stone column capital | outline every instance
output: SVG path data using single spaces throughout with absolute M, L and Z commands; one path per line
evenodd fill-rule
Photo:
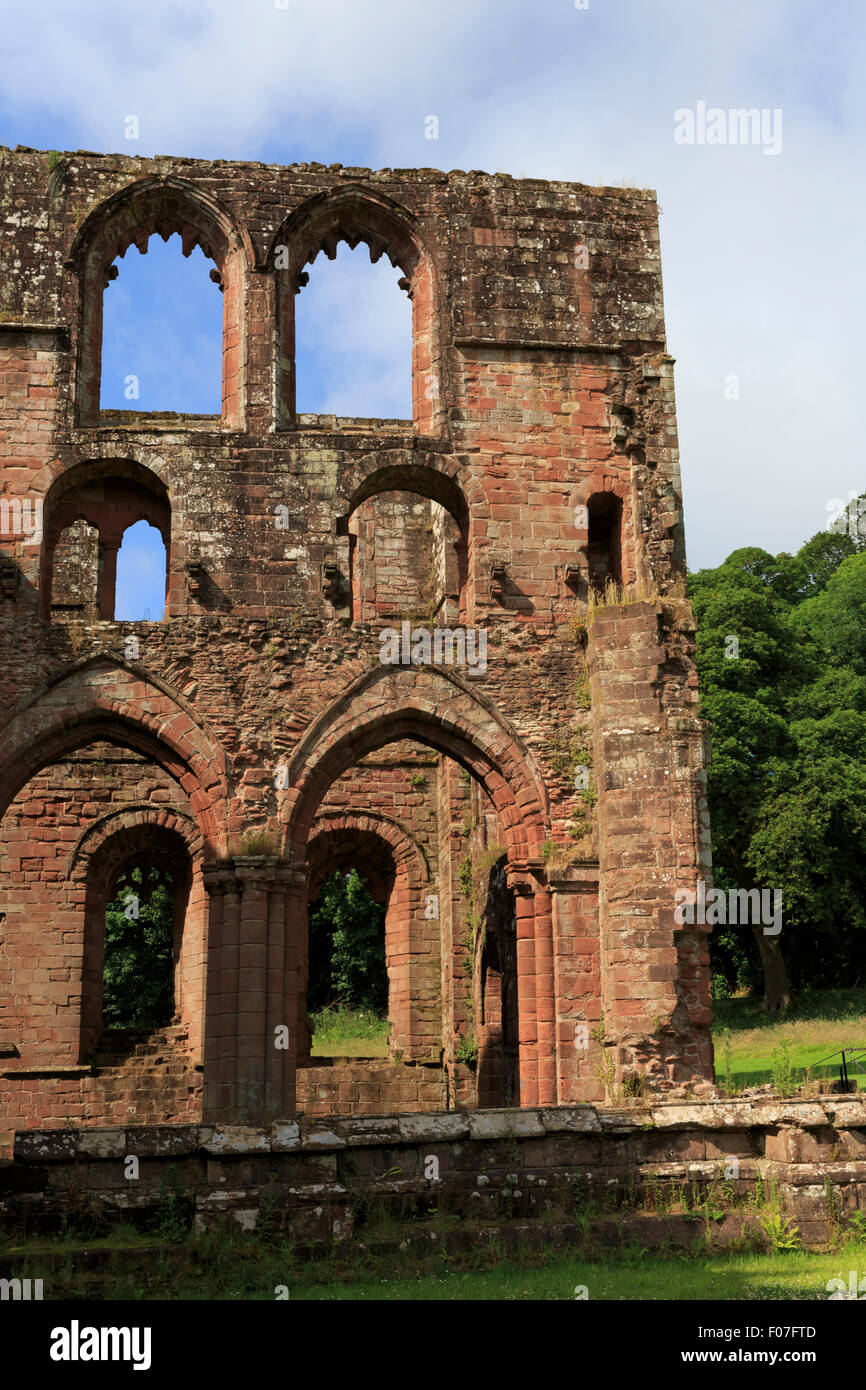
M 209 893 L 218 893 L 230 891 L 242 892 L 249 888 L 276 889 L 283 890 L 304 886 L 307 874 L 292 861 L 273 856 L 249 856 L 239 855 L 228 859 L 213 861 L 202 866 L 202 877 Z

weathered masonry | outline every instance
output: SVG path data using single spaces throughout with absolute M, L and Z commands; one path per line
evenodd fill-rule
M 656 204 L 653 193 L 467 173 L 53 154 L 0 150 L 0 719 L 0 1127 L 150 1123 L 266 1124 L 308 1114 L 552 1105 L 697 1090 L 713 1081 L 706 928 L 677 925 L 673 893 L 710 872 L 690 609 L 681 596 L 684 550 L 671 360 L 665 345 Z M 121 257 L 156 234 L 204 249 L 223 297 L 222 413 L 212 418 L 99 409 L 103 295 Z M 391 259 L 412 302 L 412 420 L 349 419 L 298 414 L 295 407 L 295 306 L 311 262 L 343 241 Z M 384 907 L 391 1057 L 345 1062 L 310 1058 L 307 906 L 330 873 L 355 866 Z M 102 1006 L 106 906 L 133 865 L 161 866 L 172 886 L 175 925 L 171 1017 L 147 1038 L 107 1033 Z M 126 528 L 144 517 L 166 545 L 166 610 L 162 622 L 114 621 L 115 560 Z
M 856 1096 L 825 1096 L 812 1099 L 660 1102 L 608 1109 L 595 1105 L 363 1117 L 307 1118 L 261 1127 L 191 1125 L 35 1130 L 16 1135 L 13 1163 L 0 1173 L 0 1212 L 12 1225 L 50 1233 L 64 1220 L 152 1224 L 173 1168 L 196 1230 L 236 1225 L 255 1230 L 266 1212 L 300 1246 L 361 1240 L 381 1249 L 384 1239 L 416 1253 L 482 1248 L 493 1237 L 506 1252 L 580 1244 L 587 1239 L 706 1254 L 708 1246 L 772 1245 L 762 1221 L 768 1200 L 795 1225 L 804 1245 L 826 1247 L 847 1220 L 866 1210 L 866 1103 Z M 11 1273 L 51 1275 L 38 1256 L 25 1264 L 19 1249 L 4 1262 Z M 123 1175 L 131 1155 L 141 1160 L 140 1179 L 132 1183 Z M 437 1228 L 432 1213 L 450 1218 L 450 1226 Z

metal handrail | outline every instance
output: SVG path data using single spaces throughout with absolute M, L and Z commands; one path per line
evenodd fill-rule
M 841 1057 L 840 1073 L 840 1080 L 847 1091 L 849 1085 L 848 1066 L 848 1060 L 849 1054 L 853 1065 L 864 1071 L 863 1061 L 866 1056 L 866 1045 L 855 1045 L 840 1049 L 824 1058 L 803 1068 L 807 1073 L 827 1062 L 831 1061 L 837 1057 Z M 857 1057 L 853 1054 L 862 1054 Z

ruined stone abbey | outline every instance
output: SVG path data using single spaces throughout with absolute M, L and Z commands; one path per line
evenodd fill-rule
M 0 1131 L 123 1124 L 264 1124 L 293 1117 L 534 1106 L 704 1092 L 713 1079 L 707 928 L 677 923 L 674 894 L 710 872 L 704 759 L 688 603 L 673 384 L 665 337 L 656 201 L 651 192 L 468 173 L 47 154 L 20 148 L 0 155 Z M 129 247 L 176 235 L 209 257 L 223 302 L 222 413 L 214 417 L 100 409 L 103 295 Z M 394 263 L 412 306 L 412 420 L 299 415 L 295 401 L 295 303 L 320 252 L 332 259 L 341 240 Z M 385 909 L 389 1058 L 311 1058 L 308 1018 L 308 906 L 329 874 L 355 866 Z M 147 1037 L 121 1037 L 105 1027 L 102 1003 L 106 907 L 133 865 L 157 866 L 173 887 L 173 1015 Z M 143 518 L 159 531 L 166 548 L 166 608 L 162 621 L 115 621 L 116 558 L 126 529 Z

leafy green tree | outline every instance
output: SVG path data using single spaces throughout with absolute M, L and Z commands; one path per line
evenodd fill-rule
M 690 589 L 698 622 L 697 654 L 703 711 L 712 723 L 713 756 L 708 775 L 716 886 L 781 889 L 783 902 L 782 936 L 766 936 L 759 924 L 750 939 L 737 927 L 718 928 L 711 940 L 714 973 L 729 987 L 755 982 L 758 962 L 763 973 L 765 1006 L 772 1010 L 786 1007 L 791 984 L 834 985 L 860 974 L 866 942 L 863 901 L 866 884 L 866 684 L 866 554 L 854 528 L 843 534 L 819 532 L 794 556 L 776 556 L 751 548 L 734 552 L 720 567 L 690 576 Z
M 103 977 L 103 1023 L 108 1028 L 151 1028 L 164 1026 L 171 1021 L 174 1005 L 173 961 L 174 907 L 173 883 L 169 873 L 152 866 L 147 872 L 136 866 L 119 879 L 114 898 L 106 910 L 105 949 Z
M 697 619 L 697 656 L 701 693 L 701 708 L 712 724 L 712 754 L 708 778 L 715 873 L 718 888 L 772 888 L 778 885 L 760 881 L 749 854 L 759 812 L 780 771 L 794 751 L 786 714 L 786 695 L 808 678 L 808 658 L 803 644 L 792 643 L 789 618 L 790 604 L 783 596 L 791 581 L 785 565 L 757 548 L 735 551 L 720 567 L 691 576 L 690 591 Z M 767 1008 L 783 1008 L 789 997 L 789 985 L 779 938 L 765 935 L 759 922 L 753 926 L 750 952 L 739 928 L 728 928 L 715 947 L 718 967 L 730 982 L 755 974 L 746 965 L 757 954 L 764 976 Z
M 821 531 L 804 544 L 794 557 L 784 557 L 787 561 L 786 572 L 789 577 L 789 585 L 786 595 L 791 602 L 797 603 L 822 591 L 842 562 L 862 549 L 862 543 L 856 540 L 850 534 L 841 534 L 830 531 Z
M 358 872 L 354 868 L 348 873 L 335 872 L 323 883 L 318 899 L 309 909 L 310 951 L 308 1006 L 312 1013 L 331 1005 L 342 1005 L 384 1013 L 388 1005 L 388 983 L 384 945 L 384 907 L 374 901 Z
M 795 626 L 810 636 L 817 648 L 827 656 L 829 664 L 834 667 L 849 667 L 859 675 L 866 675 L 866 553 L 850 554 L 827 579 L 823 588 L 805 600 L 795 616 Z
M 866 945 L 864 895 L 866 884 L 866 553 L 848 555 L 827 578 L 823 588 L 799 604 L 791 616 L 795 637 L 809 646 L 813 678 L 787 701 L 794 752 L 765 801 L 751 845 L 750 858 L 758 873 L 784 883 L 788 958 L 798 982 L 828 987 L 856 979 L 862 971 Z

